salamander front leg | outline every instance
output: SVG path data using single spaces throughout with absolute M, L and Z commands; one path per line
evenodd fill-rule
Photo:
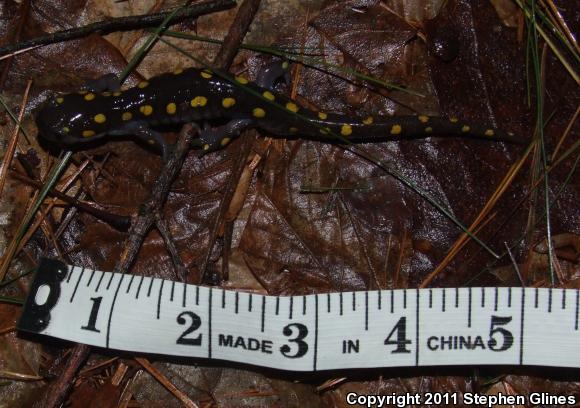
M 286 61 L 281 61 L 277 60 L 261 68 L 257 76 L 256 84 L 260 86 L 271 90 L 275 90 L 276 85 L 278 82 L 282 82 L 287 85 L 291 84 L 291 79 L 289 71 L 289 63 Z
M 205 123 L 203 128 L 199 133 L 199 139 L 196 140 L 193 147 L 201 148 L 200 156 L 219 149 L 226 146 L 233 138 L 238 136 L 241 132 L 252 124 L 252 119 L 236 119 L 217 127 L 211 127 L 209 124 Z
M 112 92 L 120 90 L 121 84 L 117 75 L 113 73 L 109 73 L 95 79 L 87 81 L 84 86 L 84 89 L 88 90 L 88 91 L 100 93 L 105 91 Z

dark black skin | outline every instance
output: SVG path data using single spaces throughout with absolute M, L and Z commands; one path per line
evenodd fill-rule
M 185 70 L 162 74 L 126 91 L 100 92 L 100 88 L 115 89 L 115 79 L 108 76 L 92 85 L 92 92 L 73 93 L 52 98 L 39 111 L 36 120 L 40 135 L 48 140 L 65 145 L 75 145 L 105 136 L 133 135 L 158 148 L 166 156 L 167 146 L 162 136 L 154 130 L 157 126 L 173 124 L 178 125 L 190 122 L 206 123 L 196 146 L 207 152 L 219 149 L 246 128 L 255 127 L 274 135 L 286 137 L 301 137 L 334 143 L 343 142 L 342 138 L 354 143 L 424 138 L 433 136 L 475 138 L 520 143 L 514 135 L 497 129 L 452 119 L 419 115 L 357 119 L 330 113 L 317 113 L 302 107 L 296 102 L 272 90 L 276 81 L 287 75 L 281 68 L 264 69 L 255 84 L 241 79 L 226 79 L 207 70 L 190 68 Z M 225 125 L 215 128 L 207 127 L 207 120 L 223 119 L 228 121 Z

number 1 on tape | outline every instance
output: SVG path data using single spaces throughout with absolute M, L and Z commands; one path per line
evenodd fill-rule
M 498 288 L 443 288 L 345 292 L 287 297 L 267 296 L 192 285 L 154 278 L 105 272 L 70 266 L 57 261 L 43 259 L 37 271 L 18 326 L 21 330 L 106 348 L 138 352 L 222 360 L 292 371 L 309 371 L 380 367 L 458 365 L 535 365 L 580 368 L 579 289 Z

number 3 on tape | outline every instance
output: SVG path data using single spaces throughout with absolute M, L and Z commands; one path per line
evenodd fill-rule
M 266 296 L 192 285 L 154 278 L 98 271 L 64 264 L 58 261 L 43 259 L 37 271 L 18 326 L 20 330 L 111 349 L 209 359 L 224 360 L 291 371 L 309 371 L 381 367 L 451 365 L 533 365 L 567 367 L 580 367 L 579 289 L 499 288 L 441 288 L 346 292 L 284 297 Z

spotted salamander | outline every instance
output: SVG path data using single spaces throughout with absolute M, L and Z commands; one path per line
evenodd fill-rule
M 37 113 L 37 123 L 40 134 L 48 140 L 68 145 L 94 140 L 106 135 L 133 135 L 160 149 L 162 153 L 167 154 L 167 146 L 162 136 L 155 129 L 161 126 L 191 122 L 203 122 L 207 124 L 201 131 L 195 145 L 205 152 L 212 151 L 226 145 L 245 128 L 255 127 L 274 135 L 286 137 L 303 137 L 328 142 L 341 142 L 337 135 L 354 143 L 409 139 L 414 138 L 456 136 L 518 142 L 514 135 L 494 128 L 468 123 L 453 117 L 447 118 L 418 115 L 383 117 L 350 118 L 343 115 L 309 110 L 288 97 L 274 91 L 275 84 L 285 75 L 283 68 L 262 70 L 255 84 L 240 76 L 229 78 L 207 69 L 189 68 L 155 76 L 129 89 L 121 90 L 108 85 L 106 92 L 96 86 L 89 90 L 51 97 Z M 211 127 L 206 123 L 219 118 L 227 122 L 217 127 Z

